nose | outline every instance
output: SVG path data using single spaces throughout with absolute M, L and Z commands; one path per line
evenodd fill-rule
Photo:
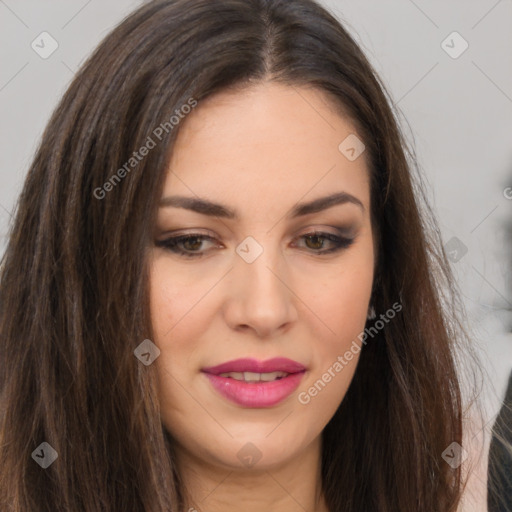
M 226 322 L 234 331 L 251 331 L 261 338 L 269 338 L 277 335 L 290 327 L 298 318 L 296 303 L 297 297 L 293 290 L 293 285 L 290 281 L 285 262 L 278 248 L 272 248 L 267 244 L 260 255 L 250 263 L 236 253 L 234 267 L 229 274 L 229 280 L 225 283 L 226 297 L 224 304 L 224 314 Z

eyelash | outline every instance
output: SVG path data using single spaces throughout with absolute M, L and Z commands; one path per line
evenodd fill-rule
M 198 239 L 201 241 L 215 241 L 215 238 L 210 236 L 197 233 L 190 233 L 192 234 L 181 235 L 170 237 L 164 240 L 160 240 L 155 242 L 156 247 L 161 247 L 172 252 L 188 258 L 198 258 L 204 255 L 204 252 L 196 252 L 184 250 L 179 248 L 179 244 L 190 239 Z M 334 243 L 336 247 L 326 250 L 316 251 L 311 248 L 311 252 L 321 255 L 333 253 L 340 251 L 349 247 L 353 244 L 354 239 L 341 237 L 327 232 L 313 231 L 315 232 L 308 233 L 301 235 L 300 239 L 316 237 L 328 240 Z

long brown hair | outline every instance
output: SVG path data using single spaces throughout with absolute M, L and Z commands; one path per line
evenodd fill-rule
M 0 286 L 1 423 L 0 428 L 0 510 L 97 511 L 180 511 L 185 507 L 183 485 L 175 463 L 172 436 L 163 428 L 157 401 L 155 368 L 139 363 L 133 350 L 152 333 L 149 319 L 147 258 L 156 208 L 169 158 L 182 121 L 183 106 L 229 88 L 242 88 L 265 80 L 323 90 L 334 107 L 353 121 L 368 150 L 373 225 L 378 237 L 377 268 L 371 301 L 378 315 L 399 301 L 403 310 L 363 348 L 353 381 L 341 405 L 323 432 L 322 475 L 326 503 L 331 511 L 436 512 L 457 510 L 463 486 L 460 467 L 454 469 L 440 456 L 453 441 L 462 444 L 463 407 L 454 351 L 466 338 L 455 313 L 460 305 L 434 217 L 426 203 L 420 177 L 414 174 L 414 160 L 390 105 L 389 95 L 358 46 L 339 21 L 312 0 L 156 0 L 144 4 L 107 36 L 77 74 L 48 123 L 20 196 L 3 261 Z M 43 470 L 31 455 L 45 441 L 59 454 L 57 460 Z M 133 152 L 147 144 L 150 136 L 156 147 L 135 162 Z M 180 122 L 168 122 L 174 114 Z

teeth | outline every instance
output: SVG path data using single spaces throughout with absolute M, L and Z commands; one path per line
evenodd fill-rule
M 280 371 L 275 372 L 266 373 L 244 372 L 229 372 L 220 374 L 221 377 L 227 377 L 242 381 L 249 382 L 257 382 L 262 381 L 267 382 L 272 381 L 285 377 L 290 374 Z
M 249 372 L 244 372 L 243 377 L 244 375 L 244 380 L 247 382 L 259 382 L 261 379 L 261 374 L 257 373 Z
M 241 372 L 231 372 L 227 373 L 221 373 L 220 376 L 224 377 L 228 377 L 232 378 L 236 380 L 244 380 L 244 374 Z
M 277 378 L 282 378 L 287 376 L 289 374 L 285 372 L 277 371 L 278 372 L 267 373 L 255 374 L 251 374 L 259 376 L 259 380 L 264 381 L 271 381 L 279 379 Z M 246 379 L 247 381 L 247 376 Z

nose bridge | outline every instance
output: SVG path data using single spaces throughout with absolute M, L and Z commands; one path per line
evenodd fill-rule
M 293 295 L 286 285 L 287 276 L 279 244 L 272 242 L 272 236 L 259 236 L 260 242 L 255 237 L 249 236 L 238 245 L 231 286 L 228 292 L 230 298 L 228 311 L 229 320 L 234 328 L 237 324 L 251 327 L 259 333 L 268 333 L 295 318 L 293 314 L 294 308 L 292 302 Z
M 284 293 L 283 284 L 276 274 L 282 271 L 282 265 L 280 265 L 280 249 L 277 243 L 272 242 L 272 237 L 259 235 L 259 241 L 251 236 L 246 237 L 237 247 L 236 251 L 238 255 L 237 261 L 235 266 L 237 275 L 240 280 L 244 281 L 245 285 L 250 287 L 248 295 L 255 297 L 259 293 L 267 294 L 268 299 L 272 300 L 276 294 L 281 295 Z

